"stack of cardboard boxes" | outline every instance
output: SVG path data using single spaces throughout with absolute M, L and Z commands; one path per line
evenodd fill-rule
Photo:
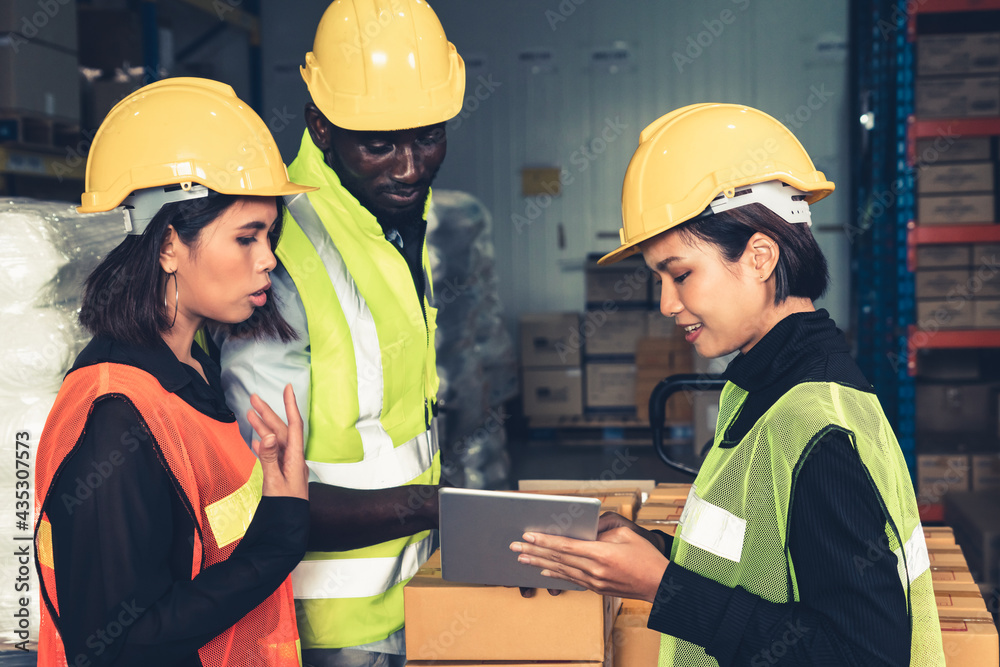
M 542 667 L 655 667 L 661 640 L 660 634 L 646 627 L 651 606 L 648 602 L 604 597 L 585 592 L 566 592 L 554 597 L 543 593 L 523 599 L 518 590 L 501 587 L 466 585 L 441 580 L 439 558 L 435 555 L 404 589 L 408 664 L 420 667 L 432 661 L 441 667 L 467 667 L 488 662 L 493 666 Z M 948 667 L 976 667 L 1000 663 L 997 630 L 978 587 L 951 527 L 926 527 L 924 531 Z M 616 511 L 627 517 L 631 514 L 640 526 L 675 536 L 691 484 L 660 484 L 654 487 L 651 482 L 626 480 L 603 483 L 543 480 L 522 481 L 522 490 L 564 495 L 579 495 L 602 498 L 602 511 Z M 990 552 L 982 557 L 996 561 L 1000 548 L 1000 520 L 995 514 L 985 542 Z M 969 508 L 964 505 L 953 514 L 962 523 Z M 998 504 L 980 508 L 984 517 Z
M 965 559 L 962 549 L 956 544 L 954 531 L 949 527 L 925 528 L 925 535 L 946 660 L 947 667 L 975 667 L 1000 663 L 997 628 Z
M 539 313 L 522 315 L 520 340 L 525 414 L 530 418 L 573 416 L 614 415 L 648 421 L 648 398 L 655 384 L 669 375 L 692 372 L 694 351 L 678 334 L 673 320 L 663 317 L 651 297 L 650 272 L 638 256 L 609 266 L 597 266 L 596 257 L 590 257 L 585 270 L 587 308 L 584 313 Z M 668 404 L 667 422 L 673 424 L 691 423 L 691 398 L 673 400 Z
M 926 515 L 939 518 L 945 494 L 1000 487 L 1000 443 L 997 426 L 997 385 L 983 376 L 981 360 L 976 350 L 941 350 L 922 354 L 915 404 L 917 439 L 917 487 L 920 503 L 933 509 Z M 940 330 L 999 329 L 1000 325 L 1000 245 L 993 243 L 944 243 L 917 246 L 915 260 L 916 336 L 933 336 Z M 973 32 L 978 26 L 970 26 L 970 32 L 917 35 L 916 115 L 918 119 L 1000 117 L 1000 32 Z M 996 222 L 997 136 L 940 136 L 917 142 L 917 225 L 988 225 Z
M 919 329 L 927 330 L 1000 329 L 1000 244 L 956 244 L 920 245 L 916 253 L 915 293 L 917 300 L 916 322 Z M 993 223 L 993 203 L 994 163 L 969 163 L 927 165 L 918 176 L 918 192 L 924 193 L 933 188 L 954 193 L 963 193 L 963 188 L 976 187 L 988 188 L 988 192 L 974 195 L 988 200 L 975 223 Z M 956 214 L 929 216 L 931 205 L 926 202 L 938 198 L 920 195 L 919 224 L 969 224 L 974 221 Z M 976 138 L 984 143 L 988 156 L 990 138 Z M 949 199 L 963 199 L 961 194 L 953 194 Z M 964 204 L 955 209 L 967 210 Z
M 951 34 L 920 35 L 917 41 L 917 73 L 915 111 L 919 118 L 956 118 L 1000 116 L 1000 32 L 963 32 Z

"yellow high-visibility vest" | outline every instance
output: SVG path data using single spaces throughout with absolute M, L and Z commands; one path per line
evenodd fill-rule
M 833 428 L 849 434 L 880 500 L 885 514 L 886 557 L 895 557 L 902 590 L 906 596 L 911 622 L 911 666 L 944 665 L 944 655 L 927 551 L 910 476 L 897 441 L 875 395 L 834 383 L 808 382 L 793 387 L 764 414 L 736 447 L 725 448 L 718 446 L 731 422 L 738 416 L 748 392 L 729 382 L 721 395 L 716 440 L 691 489 L 672 547 L 671 561 L 731 588 L 738 586 L 769 601 L 779 603 L 800 600 L 795 568 L 787 549 L 788 518 L 798 463 Z M 719 665 L 700 646 L 663 634 L 658 665 L 694 667 Z
M 440 458 L 432 413 L 438 387 L 434 343 L 436 309 L 418 299 L 409 267 L 397 249 L 387 240 L 375 217 L 345 190 L 306 131 L 298 157 L 288 168 L 296 182 L 318 186 L 320 190 L 290 199 L 277 255 L 295 284 L 306 313 L 310 346 L 310 387 L 306 460 L 321 482 L 343 487 L 373 489 L 413 484 L 437 484 L 440 477 Z M 310 552 L 292 574 L 303 649 L 339 648 L 383 640 L 403 626 L 402 588 L 431 553 L 431 533 L 426 532 L 347 552 Z M 430 276 L 426 246 L 422 249 L 425 276 Z

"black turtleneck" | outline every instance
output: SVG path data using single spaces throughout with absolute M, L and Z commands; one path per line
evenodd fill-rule
M 789 512 L 788 547 L 800 592 L 800 602 L 772 603 L 737 586 L 734 590 L 673 563 L 667 567 L 649 618 L 649 628 L 700 645 L 722 665 L 909 665 L 911 622 L 892 555 L 871 560 L 867 554 L 884 539 L 885 519 L 879 498 L 858 455 L 846 434 L 836 429 L 824 437 L 800 463 Z M 721 447 L 736 447 L 765 412 L 794 385 L 809 381 L 831 382 L 870 392 L 872 388 L 850 356 L 847 342 L 825 310 L 791 315 L 776 325 L 746 354 L 737 355 L 725 372 L 726 379 L 748 392 L 739 416 L 727 427 Z

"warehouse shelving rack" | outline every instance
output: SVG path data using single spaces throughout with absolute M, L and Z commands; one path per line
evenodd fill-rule
M 923 331 L 917 328 L 914 281 L 917 247 L 927 244 L 974 243 L 1000 243 L 1000 225 L 920 226 L 917 220 L 914 169 L 917 162 L 916 140 L 941 136 L 1000 136 L 1000 118 L 914 119 L 915 58 L 913 53 L 919 16 L 1000 10 L 1000 0 L 855 0 L 852 5 L 852 75 L 862 129 L 851 139 L 856 173 L 853 205 L 859 219 L 852 229 L 852 261 L 855 277 L 854 306 L 857 322 L 859 363 L 875 387 L 912 472 L 915 465 L 915 395 L 918 351 L 928 349 L 1000 347 L 1000 330 Z M 920 508 L 926 519 L 940 519 L 940 506 Z

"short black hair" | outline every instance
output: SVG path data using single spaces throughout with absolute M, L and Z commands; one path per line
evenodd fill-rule
M 808 225 L 801 223 L 789 223 L 762 204 L 755 203 L 684 223 L 676 229 L 681 235 L 713 244 L 724 258 L 731 263 L 738 261 L 744 254 L 747 242 L 756 233 L 760 232 L 774 240 L 779 248 L 779 260 L 774 272 L 775 278 L 775 305 L 780 304 L 790 297 L 804 297 L 813 301 L 821 297 L 828 287 L 829 275 L 827 262 Z
M 243 197 L 209 192 L 208 197 L 166 204 L 154 216 L 143 234 L 128 236 L 102 260 L 86 280 L 79 318 L 80 324 L 95 336 L 107 336 L 121 341 L 152 348 L 162 343 L 162 333 L 171 328 L 174 315 L 165 308 L 162 275 L 159 259 L 161 247 L 169 226 L 173 227 L 184 244 L 196 249 L 201 231 Z M 298 336 L 281 315 L 273 293 L 269 293 L 265 306 L 256 309 L 246 322 L 229 325 L 228 335 L 243 338 L 293 340 Z M 284 207 L 282 198 L 275 197 L 278 214 L 275 229 L 268 237 L 274 252 L 281 233 Z

